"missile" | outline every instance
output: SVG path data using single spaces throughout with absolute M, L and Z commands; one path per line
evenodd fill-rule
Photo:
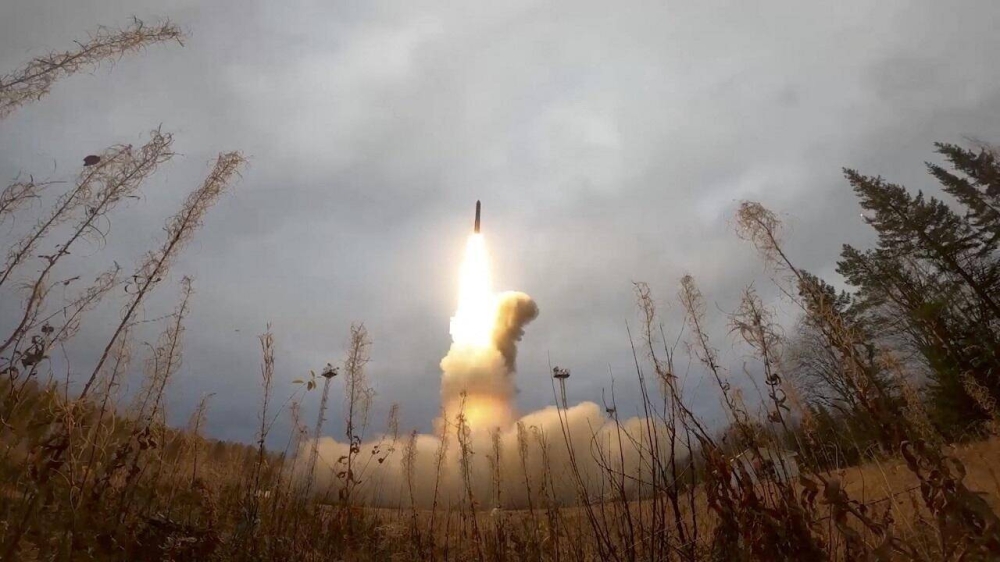
M 480 222 L 481 202 L 477 200 L 476 205 L 474 229 L 475 234 L 480 232 Z

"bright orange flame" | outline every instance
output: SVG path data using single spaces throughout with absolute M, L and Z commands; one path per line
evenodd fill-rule
M 460 270 L 459 302 L 455 316 L 451 318 L 450 331 L 454 343 L 482 349 L 492 345 L 492 334 L 496 313 L 496 300 L 492 290 L 488 257 L 482 233 L 475 233 L 470 236 L 467 244 L 465 257 Z
M 464 405 L 458 400 L 449 408 L 451 420 L 461 412 L 469 429 L 475 432 L 500 428 L 505 428 L 511 424 L 512 411 L 507 401 L 487 395 L 471 395 L 466 398 Z

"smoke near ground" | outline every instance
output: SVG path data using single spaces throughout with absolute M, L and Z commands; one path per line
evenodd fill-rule
M 643 494 L 642 482 L 650 482 L 648 456 L 650 446 L 666 450 L 667 428 L 658 421 L 635 418 L 617 423 L 596 403 L 584 402 L 563 410 L 552 406 L 517 418 L 514 408 L 517 345 L 524 334 L 525 326 L 537 317 L 539 308 L 524 292 L 505 292 L 497 296 L 491 346 L 475 346 L 455 342 L 441 362 L 442 415 L 436 422 L 435 434 L 382 435 L 355 448 L 356 500 L 376 506 L 414 505 L 421 508 L 468 503 L 470 494 L 479 507 L 523 508 L 551 503 L 564 505 L 624 494 L 634 498 Z M 325 436 L 316 443 L 318 458 L 312 480 L 315 490 L 335 498 L 344 485 L 343 464 L 351 452 L 349 445 Z M 303 443 L 299 458 L 308 458 L 314 443 Z M 299 463 L 300 469 L 308 471 L 308 463 Z

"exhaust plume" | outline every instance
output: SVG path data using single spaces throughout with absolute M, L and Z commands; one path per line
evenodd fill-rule
M 498 297 L 491 321 L 492 333 L 488 344 L 484 346 L 470 345 L 455 341 L 440 364 L 442 370 L 441 395 L 447 421 L 455 423 L 457 414 L 462 413 L 471 430 L 475 432 L 486 429 L 509 428 L 514 418 L 513 403 L 516 391 L 514 380 L 516 361 L 516 346 L 524 334 L 524 326 L 538 316 L 538 307 L 527 294 L 516 292 L 506 292 Z
M 514 408 L 517 346 L 524 335 L 526 325 L 539 315 L 538 305 L 522 292 L 493 293 L 486 246 L 481 232 L 470 235 L 461 269 L 458 305 L 450 326 L 452 345 L 440 364 L 442 415 L 435 422 L 434 435 L 413 435 L 404 445 L 387 435 L 356 447 L 362 457 L 369 451 L 378 463 L 358 463 L 372 469 L 367 473 L 353 472 L 362 501 L 379 506 L 413 505 L 424 508 L 468 501 L 469 489 L 480 507 L 520 508 L 529 505 L 529 494 L 545 494 L 534 503 L 561 505 L 598 500 L 614 491 L 636 497 L 648 492 L 643 483 L 650 482 L 649 447 L 665 446 L 668 430 L 660 421 L 633 418 L 622 422 L 606 419 L 603 408 L 589 401 L 562 410 L 553 405 L 518 418 Z M 315 446 L 319 458 L 312 476 L 319 489 L 335 492 L 343 487 L 341 460 L 351 455 L 351 445 L 322 437 Z M 306 458 L 314 445 L 306 442 L 299 451 Z M 462 475 L 468 476 L 468 489 Z

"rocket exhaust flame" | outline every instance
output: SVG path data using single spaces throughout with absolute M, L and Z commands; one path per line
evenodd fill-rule
M 464 259 L 460 269 L 460 278 L 458 306 L 455 315 L 451 318 L 450 333 L 455 344 L 477 348 L 485 348 L 491 346 L 493 326 L 496 314 L 496 300 L 492 290 L 488 257 L 482 233 L 473 233 L 468 240 Z

